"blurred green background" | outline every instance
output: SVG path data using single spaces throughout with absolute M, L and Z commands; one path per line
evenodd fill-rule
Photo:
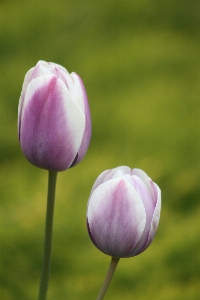
M 137 257 L 121 260 L 110 288 L 105 299 L 116 300 L 124 299 L 197 300 L 200 296 L 200 188 L 199 184 L 200 164 L 200 100 L 200 4 L 199 0 L 104 0 L 100 1 L 52 0 L 46 1 L 0 0 L 0 117 L 1 121 L 0 136 L 0 170 L 1 286 L 0 294 L 2 300 L 37 299 L 43 246 L 44 223 L 46 204 L 47 172 L 36 168 L 27 162 L 20 149 L 17 136 L 17 116 L 18 102 L 25 73 L 41 59 L 58 63 L 66 67 L 69 72 L 75 71 L 82 77 L 89 97 L 93 124 L 93 134 L 89 150 L 83 162 L 74 168 L 59 174 L 56 200 L 51 274 L 48 299 L 55 300 L 95 299 L 97 295 L 111 259 L 96 249 L 91 242 L 86 231 L 85 220 L 87 201 L 92 186 L 97 176 L 103 171 L 120 165 L 141 168 L 159 185 L 162 191 L 162 209 L 161 220 L 155 240 L 148 250 Z

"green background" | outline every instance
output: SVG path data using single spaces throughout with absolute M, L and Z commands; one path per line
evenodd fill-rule
M 105 0 L 101 1 L 51 0 L 47 1 L 1 0 L 0 5 L 0 192 L 1 287 L 0 294 L 2 300 L 30 300 L 37 299 L 38 288 L 41 266 L 47 182 L 47 172 L 29 164 L 21 152 L 17 136 L 17 116 L 18 102 L 25 73 L 40 60 L 56 62 L 67 68 L 69 72 L 75 71 L 82 77 L 88 94 L 92 116 L 93 134 L 89 150 L 83 161 L 75 168 L 59 173 L 56 200 L 51 275 L 48 296 L 48 300 L 56 300 L 95 299 L 99 290 L 111 259 L 95 248 L 88 237 L 85 224 L 86 207 L 91 188 L 96 178 L 102 171 L 122 165 L 143 169 L 162 189 L 162 210 L 160 223 L 156 237 L 152 245 L 141 255 L 128 259 L 121 259 L 109 290 L 105 299 L 116 300 L 124 299 L 197 300 L 200 295 L 200 187 L 199 183 L 200 167 L 200 120 L 200 5 L 199 0 Z

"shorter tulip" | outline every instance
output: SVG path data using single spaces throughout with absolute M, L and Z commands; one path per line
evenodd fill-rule
M 41 168 L 53 171 L 62 171 L 70 167 L 75 165 L 82 160 L 88 148 L 91 135 L 91 123 L 89 107 L 85 89 L 81 79 L 75 72 L 69 74 L 65 68 L 55 63 L 48 63 L 44 61 L 39 61 L 36 66 L 29 70 L 25 77 L 19 102 L 18 115 L 18 134 L 21 147 L 24 154 L 31 163 Z
M 97 179 L 92 189 L 88 203 L 87 214 L 87 224 L 90 237 L 95 246 L 104 253 L 117 258 L 136 256 L 145 250 L 152 242 L 158 226 L 160 216 L 161 202 L 161 192 L 158 186 L 148 177 L 146 173 L 138 169 L 133 169 L 124 166 L 103 172 Z

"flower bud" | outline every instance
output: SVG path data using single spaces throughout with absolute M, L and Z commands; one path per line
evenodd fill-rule
M 117 168 L 105 171 L 98 177 L 93 186 L 88 203 L 87 212 L 87 224 L 90 237 L 95 246 L 104 253 L 114 257 L 130 257 L 138 255 L 146 249 L 152 242 L 158 226 L 160 216 L 161 202 L 161 192 L 158 186 L 148 177 L 146 173 L 139 169 L 131 169 L 128 167 L 123 166 Z
M 19 102 L 18 113 L 18 134 L 21 147 L 26 158 L 35 166 L 49 170 L 56 171 L 62 171 L 79 163 L 85 155 L 89 145 L 91 134 L 91 123 L 89 106 L 85 89 L 81 79 L 75 72 L 69 74 L 65 68 L 55 63 L 48 63 L 44 61 L 39 61 L 36 66 L 29 70 L 25 77 Z

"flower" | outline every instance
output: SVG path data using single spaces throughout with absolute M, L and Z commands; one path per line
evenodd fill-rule
M 35 166 L 49 170 L 56 171 L 62 171 L 79 163 L 85 155 L 89 145 L 91 134 L 91 123 L 90 112 L 86 92 L 81 78 L 74 72 L 69 74 L 67 70 L 60 65 L 53 63 L 48 63 L 44 61 L 39 61 L 36 66 L 30 69 L 25 76 L 19 103 L 18 112 L 18 135 L 22 150 L 26 158 Z
M 121 166 L 114 169 L 104 171 L 97 179 L 94 184 L 88 201 L 87 214 L 87 225 L 89 234 L 92 241 L 97 248 L 103 252 L 113 257 L 130 257 L 138 255 L 146 249 L 152 242 L 158 226 L 160 216 L 161 202 L 161 192 L 158 186 L 149 178 L 145 172 L 139 169 L 131 169 L 125 166 Z

